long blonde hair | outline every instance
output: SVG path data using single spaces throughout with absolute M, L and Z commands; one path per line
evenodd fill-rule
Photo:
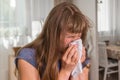
M 39 73 L 42 74 L 42 80 L 56 80 L 56 79 L 58 76 L 59 70 L 58 63 L 60 59 L 60 55 L 61 55 L 59 52 L 61 42 L 60 41 L 60 35 L 66 31 L 68 31 L 72 33 L 82 33 L 82 37 L 83 43 L 85 40 L 87 31 L 89 27 L 89 23 L 87 19 L 82 13 L 74 4 L 66 2 L 62 2 L 64 3 L 59 4 L 52 9 L 47 18 L 42 31 L 41 33 L 34 41 L 24 47 L 31 47 L 35 49 L 36 53 L 36 60 Z M 44 73 L 41 73 L 43 68 L 44 66 Z

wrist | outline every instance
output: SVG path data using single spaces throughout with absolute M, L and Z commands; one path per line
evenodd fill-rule
M 71 72 L 66 71 L 61 69 L 58 76 L 58 80 L 68 80 L 70 76 Z
M 85 68 L 85 67 L 90 68 L 90 59 L 88 58 L 82 63 L 82 67 Z

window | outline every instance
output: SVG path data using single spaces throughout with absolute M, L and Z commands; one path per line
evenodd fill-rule
M 2 45 L 7 48 L 7 47 L 12 46 L 16 46 L 19 38 L 18 37 L 24 34 L 27 34 L 26 29 L 27 29 L 26 25 L 25 21 L 26 23 L 25 11 L 25 7 L 24 3 L 25 5 L 25 0 L 0 0 L 0 37 L 1 43 L 0 41 L 0 46 L 2 46 Z M 19 6 L 18 4 L 19 2 Z
M 98 32 L 102 32 L 100 31 L 106 32 L 110 30 L 109 26 L 110 28 L 109 16 L 110 18 L 109 9 L 109 4 L 108 0 L 98 0 L 97 9 L 97 17 L 98 21 L 97 19 L 98 23 Z
M 15 20 L 14 22 L 15 18 L 15 14 L 14 16 L 15 12 L 15 3 L 16 5 L 15 0 L 0 0 L 0 34 L 1 32 L 0 36 L 6 36 L 10 35 L 14 34 L 13 32 L 16 32 L 14 31 L 15 29 Z M 11 31 L 10 29 L 9 31 L 10 28 L 11 26 Z M 10 34 L 10 30 L 11 32 L 11 34 Z

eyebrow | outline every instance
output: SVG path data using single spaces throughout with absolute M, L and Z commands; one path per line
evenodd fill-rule
M 83 35 L 80 33 L 65 33 L 65 35 L 74 35 L 78 34 L 79 36 Z
M 76 36 L 76 34 L 71 34 L 67 33 L 64 35 L 69 36 Z M 81 37 L 82 36 L 81 32 L 80 34 L 77 34 L 77 36 Z

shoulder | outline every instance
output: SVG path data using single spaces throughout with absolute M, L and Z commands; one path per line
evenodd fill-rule
M 18 60 L 21 59 L 22 59 L 29 63 L 35 67 L 36 67 L 35 54 L 35 49 L 33 48 L 22 48 L 19 53 L 16 57 L 15 62 L 15 63 L 17 67 Z
M 35 53 L 35 49 L 33 48 L 22 48 L 19 53 L 18 55 L 25 54 L 23 53 L 28 54 L 34 54 Z
M 21 49 L 18 55 L 19 56 L 27 57 L 31 56 L 31 57 L 35 55 L 35 49 L 33 48 L 25 48 Z
M 20 58 L 18 57 L 22 58 L 26 58 L 30 60 L 33 58 L 35 58 L 35 49 L 33 48 L 25 48 L 21 49 L 17 57 Z

